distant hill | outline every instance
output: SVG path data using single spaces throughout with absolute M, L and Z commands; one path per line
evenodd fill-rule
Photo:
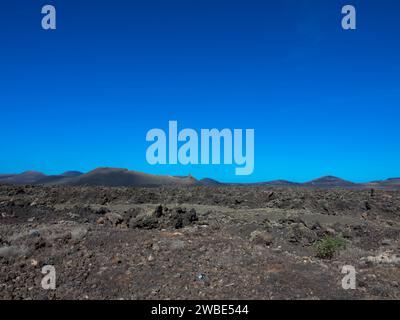
M 64 173 L 60 175 L 47 175 L 40 172 L 32 171 L 27 171 L 20 174 L 0 174 L 0 183 L 7 184 L 25 185 L 32 184 L 47 184 L 53 182 L 57 184 L 64 181 L 67 181 L 73 177 L 76 177 L 82 175 L 82 173 L 77 171 L 69 171 Z
M 256 183 L 223 183 L 210 178 L 206 178 L 199 180 L 191 176 L 178 176 L 156 175 L 150 174 L 118 168 L 109 168 L 105 167 L 96 169 L 87 173 L 83 173 L 78 171 L 68 171 L 58 175 L 46 175 L 42 173 L 34 171 L 27 171 L 20 174 L 0 174 L 0 184 L 14 184 L 18 185 L 29 184 L 33 184 L 49 186 L 58 185 L 83 186 L 138 187 L 179 186 L 218 186 L 222 185 L 239 186 L 257 186 L 288 187 L 325 188 L 349 188 L 366 189 L 370 188 L 392 190 L 400 190 L 400 178 L 393 178 L 385 180 L 362 183 L 355 183 L 332 176 L 327 176 L 303 183 L 298 183 L 285 180 L 278 180 Z
M 352 187 L 356 186 L 356 184 L 352 182 L 348 181 L 332 176 L 325 176 L 305 183 L 303 184 L 304 186 L 321 188 L 328 188 L 347 187 Z
M 364 186 L 369 188 L 386 189 L 400 189 L 400 178 L 389 178 L 391 179 L 376 181 L 364 184 Z
M 257 183 L 255 184 L 257 185 L 274 186 L 290 187 L 288 186 L 299 186 L 302 184 L 284 180 L 274 180 L 272 181 Z
M 198 181 L 196 179 L 190 176 L 186 177 L 178 177 L 154 175 L 133 171 L 129 171 L 128 169 L 112 168 L 99 168 L 82 175 L 67 177 L 60 177 L 60 179 L 44 183 L 44 184 L 55 185 L 61 184 L 61 185 L 84 186 L 115 186 L 138 187 L 144 187 L 176 185 L 177 186 L 195 185 Z
M 222 185 L 224 183 L 219 182 L 216 180 L 208 178 L 203 178 L 205 179 L 201 179 L 199 182 L 201 185 L 208 186 Z
M 3 179 L 10 178 L 15 176 L 15 174 L 0 174 L 0 180 Z
M 84 174 L 84 173 L 77 171 L 66 171 L 68 172 L 63 172 L 65 173 L 61 174 L 61 176 L 68 177 L 74 177 L 79 176 Z
M 53 184 L 65 184 L 70 181 L 74 178 L 83 175 L 83 173 L 78 171 L 67 171 L 60 175 L 52 175 L 46 176 L 39 180 L 34 183 L 37 184 L 50 185 Z
M 22 185 L 26 184 L 53 185 L 90 186 L 130 186 L 134 187 L 139 186 L 143 187 L 147 186 L 151 187 L 156 186 L 187 186 L 200 184 L 200 182 L 191 176 L 182 176 L 178 177 L 170 176 L 153 175 L 134 171 L 129 171 L 128 169 L 110 168 L 98 168 L 85 174 L 77 171 L 69 171 L 59 175 L 46 175 L 39 172 L 29 171 L 19 174 L 4 174 L 0 175 L 0 183 L 5 184 L 11 184 Z
M 13 184 L 33 184 L 42 179 L 46 177 L 46 175 L 42 173 L 34 171 L 27 171 L 20 174 L 8 175 L 1 175 L 0 178 L 0 183 Z

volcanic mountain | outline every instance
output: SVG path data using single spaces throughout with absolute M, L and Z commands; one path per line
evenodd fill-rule
M 346 187 L 352 187 L 356 186 L 356 184 L 352 182 L 348 181 L 332 176 L 325 176 L 320 178 L 307 182 L 303 184 L 304 186 L 320 188 L 327 188 Z
M 67 171 L 60 175 L 52 175 L 46 176 L 40 179 L 35 182 L 37 184 L 47 185 L 58 184 L 64 184 L 68 182 L 73 178 L 83 175 L 83 173 L 78 171 Z
M 212 186 L 221 185 L 224 184 L 216 180 L 208 178 L 204 178 L 199 181 L 200 184 L 206 186 Z
M 396 178 L 366 183 L 355 183 L 332 176 L 326 176 L 304 183 L 298 183 L 285 180 L 276 180 L 267 182 L 253 183 L 223 183 L 213 179 L 207 178 L 199 180 L 191 176 L 178 176 L 156 175 L 133 171 L 126 169 L 102 167 L 86 173 L 75 171 L 68 171 L 59 175 L 46 175 L 42 173 L 34 171 L 27 171 L 20 174 L 0 174 L 0 184 L 33 185 L 37 185 L 52 186 L 56 185 L 75 186 L 98 186 L 121 187 L 148 187 L 171 186 L 221 186 L 225 185 L 250 186 L 292 187 L 325 188 L 350 188 L 365 189 L 370 188 L 392 190 L 400 189 L 400 178 Z
M 386 180 L 374 181 L 369 183 L 365 183 L 364 185 L 365 187 L 381 189 L 400 189 L 400 178 L 391 178 Z
M 165 176 L 148 174 L 134 171 L 129 171 L 128 169 L 112 168 L 98 168 L 85 174 L 60 177 L 60 179 L 51 181 L 40 181 L 37 183 L 48 185 L 61 185 L 84 186 L 109 186 L 142 187 L 165 186 L 171 185 L 182 186 L 188 186 L 197 184 L 197 180 L 191 176 L 183 177 Z
M 297 186 L 301 186 L 301 183 L 298 183 L 285 180 L 274 180 L 272 181 L 257 183 L 254 185 L 274 186 L 279 187 L 286 187 Z
M 42 179 L 46 177 L 46 175 L 42 173 L 34 171 L 27 171 L 20 174 L 14 174 L 0 175 L 0 183 L 9 184 L 33 184 Z

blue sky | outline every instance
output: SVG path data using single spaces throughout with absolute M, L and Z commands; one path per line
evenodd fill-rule
M 211 177 L 224 181 L 239 181 L 248 182 L 281 179 L 304 181 L 328 174 L 356 181 L 365 181 L 400 176 L 400 132 L 399 128 L 400 104 L 400 2 L 396 0 L 343 1 L 297 0 L 270 1 L 264 0 L 149 0 L 143 1 L 103 0 L 56 0 L 40 1 L 7 0 L 1 2 L 0 19 L 0 113 L 1 119 L 0 172 L 42 171 L 51 174 L 72 170 L 88 171 L 99 166 L 122 167 L 159 174 L 185 175 L 189 173 L 199 178 Z M 231 128 L 255 128 L 255 171 L 250 177 L 234 176 L 234 166 L 149 166 L 144 155 L 149 144 L 145 139 L 147 131 L 153 128 L 167 129 L 169 120 L 177 120 L 179 128 Z M 341 7 L 351 3 L 357 8 L 357 31 L 344 31 L 341 27 Z M 41 7 L 51 3 L 57 8 L 57 31 L 41 30 Z

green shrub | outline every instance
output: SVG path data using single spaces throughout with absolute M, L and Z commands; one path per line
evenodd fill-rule
M 337 237 L 325 236 L 325 237 L 321 239 L 314 243 L 314 248 L 316 255 L 316 257 L 323 259 L 332 259 L 335 253 L 341 249 L 345 249 L 346 245 L 346 243 L 344 239 Z

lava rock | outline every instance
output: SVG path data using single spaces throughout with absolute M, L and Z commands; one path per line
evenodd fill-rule
M 268 246 L 272 244 L 273 243 L 273 239 L 272 235 L 263 231 L 255 230 L 257 231 L 253 231 L 250 235 L 250 241 L 255 244 L 259 245 Z
M 131 218 L 128 224 L 130 228 L 148 229 L 147 230 L 158 228 L 159 222 L 154 212 L 145 212 Z
M 295 224 L 291 225 L 291 229 L 289 232 L 289 242 L 294 243 L 300 243 L 307 246 L 310 245 L 315 242 L 318 238 L 317 234 L 313 231 L 308 228 L 303 224 L 298 223 L 300 224 Z
M 79 241 L 83 239 L 87 234 L 88 233 L 88 229 L 82 226 L 74 228 L 71 232 L 71 240 L 75 241 Z
M 195 209 L 192 209 L 188 211 L 179 207 L 172 210 L 170 221 L 172 226 L 177 229 L 183 228 L 183 227 L 191 225 L 193 222 L 198 221 L 198 219 L 197 214 Z
M 110 212 L 105 215 L 105 218 L 109 221 L 115 226 L 116 226 L 122 223 L 123 222 L 123 218 L 120 214 Z

